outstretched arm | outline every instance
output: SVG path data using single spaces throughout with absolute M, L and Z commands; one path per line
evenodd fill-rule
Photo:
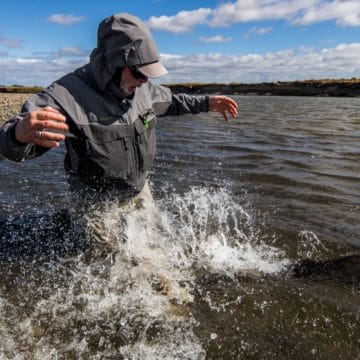
M 213 96 L 202 95 L 172 94 L 169 88 L 159 85 L 155 85 L 148 81 L 147 85 L 149 88 L 152 98 L 155 111 L 157 116 L 176 116 L 190 113 L 195 114 L 202 112 L 212 111 L 221 113 L 226 121 L 228 120 L 227 113 L 229 113 L 232 117 L 236 117 L 238 107 L 236 102 L 232 99 L 226 96 L 217 95 Z
M 220 96 L 210 96 L 209 99 L 209 111 L 222 113 L 221 114 L 223 115 L 225 121 L 229 121 L 228 120 L 227 112 L 228 113 L 234 118 L 237 116 L 237 112 L 238 108 L 237 103 L 232 99 L 228 97 L 219 95 Z

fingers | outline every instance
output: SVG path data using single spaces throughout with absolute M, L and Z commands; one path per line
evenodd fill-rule
M 57 142 L 65 140 L 65 135 L 61 133 L 56 133 L 44 130 L 42 131 L 37 131 L 33 132 L 33 140 L 44 140 L 57 141 Z
M 15 130 L 15 135 L 18 141 L 25 143 L 31 143 L 50 148 L 59 146 L 61 141 L 65 139 L 64 134 L 58 132 L 66 132 L 70 129 L 66 123 L 66 117 L 57 110 L 49 106 L 41 109 L 30 112 L 22 119 L 18 123 Z
M 228 97 L 224 96 L 214 96 L 209 98 L 209 110 L 211 111 L 215 111 L 221 113 L 226 121 L 228 120 L 227 113 L 229 113 L 234 119 L 237 115 L 237 111 L 238 107 L 236 102 L 232 99 Z
M 236 102 L 235 105 L 232 103 L 231 102 L 228 106 L 227 112 L 228 111 L 230 113 L 233 118 L 235 118 L 237 115 L 237 110 L 238 108 Z
M 225 98 L 224 101 L 224 105 L 226 109 L 231 115 L 234 119 L 237 115 L 237 112 L 238 106 L 236 102 L 233 99 L 229 98 Z
M 50 107 L 47 107 L 40 110 L 32 112 L 32 116 L 36 118 L 36 120 L 43 121 L 51 120 L 65 123 L 66 119 L 67 118 L 58 111 Z
M 224 121 L 227 122 L 228 120 L 228 118 L 226 112 L 224 112 L 226 111 L 222 112 L 223 118 L 224 116 Z
M 61 114 L 60 111 L 57 110 L 50 106 L 46 106 L 43 108 L 41 109 L 43 110 L 55 112 Z
M 48 145 L 52 147 L 59 146 L 61 141 L 65 139 L 65 136 L 62 134 L 55 133 L 48 131 L 34 131 L 32 135 L 32 143 L 43 146 L 48 147 Z
M 44 120 L 35 122 L 34 123 L 32 126 L 32 130 L 37 131 L 48 130 L 61 131 L 65 132 L 68 131 L 69 128 L 67 124 L 54 120 Z
M 55 133 L 47 131 L 34 131 L 32 135 L 32 141 L 31 141 L 33 144 L 45 147 L 51 148 L 60 146 L 60 141 L 66 140 L 65 139 L 65 135 L 63 134 Z

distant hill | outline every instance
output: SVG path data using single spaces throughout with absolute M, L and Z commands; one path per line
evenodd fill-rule
M 204 94 L 248 95 L 269 95 L 292 96 L 327 96 L 360 97 L 360 78 L 354 78 L 350 79 L 330 79 L 314 80 L 292 81 L 285 81 L 257 83 L 231 83 L 227 84 L 215 83 L 191 83 L 163 84 L 168 87 L 175 93 Z M 9 86 L 0 86 L 0 93 L 37 93 L 44 88 L 37 86 L 34 87 L 15 85 Z

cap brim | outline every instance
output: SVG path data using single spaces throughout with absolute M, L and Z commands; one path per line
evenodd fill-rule
M 150 78 L 157 78 L 166 75 L 168 72 L 164 66 L 159 62 L 155 62 L 149 64 L 138 66 L 137 67 L 138 70 L 147 77 Z

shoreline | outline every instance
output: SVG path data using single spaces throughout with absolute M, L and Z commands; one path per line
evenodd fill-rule
M 186 83 L 164 84 L 163 85 L 170 88 L 174 93 L 203 94 L 245 95 L 274 96 L 299 96 L 360 97 L 360 78 L 353 78 L 351 79 L 332 79 L 314 80 L 292 81 L 265 82 L 259 83 Z M 9 86 L 0 86 L 0 93 L 30 94 L 40 92 L 43 88 L 39 86 L 28 86 L 13 85 Z
M 312 80 L 287 82 L 265 83 L 257 83 L 251 84 L 241 83 L 219 84 L 196 84 L 192 83 L 174 84 L 165 84 L 175 93 L 210 94 L 237 95 L 282 96 L 310 96 L 333 97 L 360 97 L 360 79 L 352 79 L 348 80 Z

